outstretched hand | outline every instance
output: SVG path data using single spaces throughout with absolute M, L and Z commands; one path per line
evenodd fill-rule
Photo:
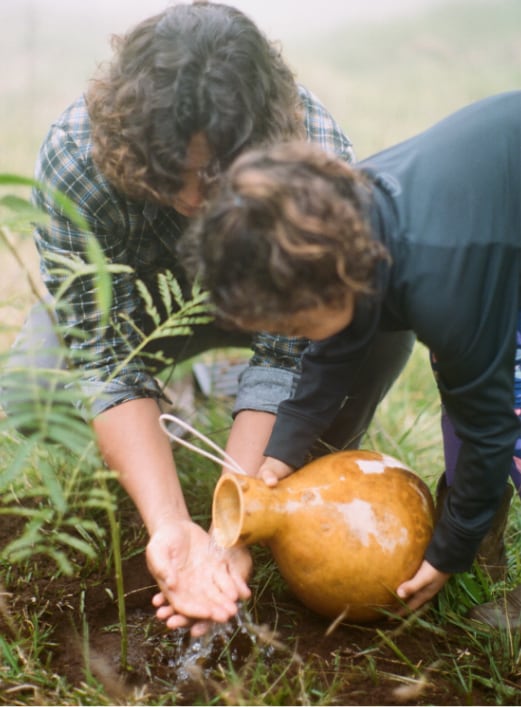
M 170 629 L 190 627 L 192 636 L 204 635 L 212 622 L 225 623 L 237 613 L 239 601 L 249 598 L 251 592 L 246 582 L 251 572 L 252 563 L 249 551 L 245 548 L 222 549 L 216 546 L 210 535 L 192 521 L 182 521 L 164 526 L 150 538 L 146 551 L 148 568 L 156 580 L 160 590 L 152 600 L 158 620 L 163 620 Z
M 278 481 L 293 473 L 294 468 L 275 458 L 267 457 L 266 459 L 260 467 L 256 475 L 260 479 L 268 486 L 273 487 L 277 485 Z
M 418 608 L 431 599 L 440 591 L 451 575 L 440 571 L 436 569 L 428 562 L 424 560 L 415 575 L 409 580 L 401 584 L 397 590 L 397 596 L 406 602 L 406 608 L 399 613 L 403 614 L 407 611 L 413 611 Z

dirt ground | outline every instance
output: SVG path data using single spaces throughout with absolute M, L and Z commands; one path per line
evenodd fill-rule
M 246 622 L 243 618 L 216 632 L 211 639 L 192 642 L 186 632 L 169 632 L 155 619 L 150 601 L 155 589 L 141 553 L 126 561 L 124 567 L 128 634 L 128 668 L 123 675 L 120 666 L 120 641 L 114 583 L 105 577 L 87 574 L 82 578 L 53 578 L 40 570 L 20 593 L 18 580 L 17 592 L 9 597 L 14 616 L 36 602 L 40 608 L 40 631 L 47 630 L 47 648 L 39 659 L 50 671 L 63 677 L 76 687 L 85 681 L 87 671 L 99 681 L 116 704 L 128 702 L 131 695 L 141 694 L 140 704 L 160 704 L 162 694 L 176 692 L 176 704 L 243 704 L 223 678 L 232 663 L 237 675 L 257 661 L 273 665 L 275 681 L 282 665 L 288 666 L 288 675 L 303 665 L 316 671 L 325 694 L 335 694 L 333 705 L 395 705 L 399 704 L 478 705 L 495 704 L 492 693 L 476 684 L 471 695 L 457 696 L 453 681 L 447 680 L 447 665 L 440 671 L 440 656 L 456 656 L 461 649 L 457 628 L 453 627 L 435 634 L 417 626 L 402 632 L 395 631 L 389 644 L 380 638 L 389 631 L 389 622 L 363 626 L 341 625 L 328 635 L 328 622 L 305 609 L 288 593 L 278 591 L 276 597 L 268 590 L 260 591 L 254 600 Z M 415 682 L 409 679 L 415 676 L 397 650 L 423 672 L 423 678 Z M 14 532 L 3 518 L 1 537 Z

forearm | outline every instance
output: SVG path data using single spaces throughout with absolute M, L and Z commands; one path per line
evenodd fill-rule
M 118 473 L 120 482 L 134 502 L 150 535 L 154 533 L 162 523 L 190 519 L 176 471 L 175 465 L 169 441 L 159 425 L 159 409 L 155 399 L 145 398 L 123 403 L 95 417 L 94 426 L 101 452 L 108 466 Z
M 243 410 L 235 417 L 228 440 L 226 450 L 248 474 L 255 475 L 265 458 L 264 453 L 267 444 L 276 418 L 272 413 L 249 410 Z

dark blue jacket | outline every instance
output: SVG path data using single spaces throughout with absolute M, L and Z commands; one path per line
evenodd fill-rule
M 380 272 L 379 296 L 358 301 L 353 323 L 334 337 L 310 345 L 304 355 L 302 378 L 293 398 L 281 404 L 266 453 L 297 467 L 303 463 L 311 442 L 329 426 L 343 401 L 377 329 L 411 329 L 437 359 L 437 380 L 443 404 L 462 442 L 450 499 L 436 528 L 425 558 L 439 570 L 452 573 L 468 569 L 505 490 L 520 424 L 514 411 L 513 382 L 516 322 L 520 308 L 521 261 L 521 92 L 510 92 L 476 102 L 450 116 L 420 134 L 358 164 L 372 180 L 371 218 L 375 237 L 386 243 L 393 263 Z

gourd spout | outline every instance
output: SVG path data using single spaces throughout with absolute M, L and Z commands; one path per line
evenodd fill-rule
M 232 473 L 226 473 L 221 476 L 214 492 L 212 508 L 212 525 L 214 539 L 219 546 L 227 548 L 237 545 L 246 545 L 267 540 L 274 533 L 274 523 L 270 521 L 272 514 L 270 510 L 271 503 L 275 494 L 275 490 L 268 488 L 261 480 Z

